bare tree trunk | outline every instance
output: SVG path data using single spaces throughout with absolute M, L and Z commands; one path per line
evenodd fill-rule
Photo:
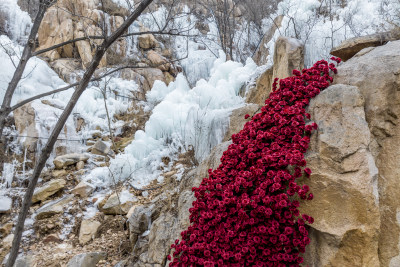
M 26 219 L 32 200 L 32 196 L 38 180 L 43 168 L 53 149 L 55 143 L 59 134 L 63 128 L 66 121 L 70 115 L 77 102 L 89 83 L 91 78 L 99 64 L 106 51 L 128 28 L 141 14 L 151 3 L 154 0 L 143 0 L 136 9 L 115 32 L 104 40 L 102 44 L 98 47 L 91 63 L 87 69 L 65 109 L 61 115 L 46 144 L 39 157 L 27 189 L 19 215 L 11 250 L 6 266 L 7 267 L 13 267 L 14 264 L 17 257 L 23 231 L 25 219 Z
M 30 34 L 28 38 L 28 42 L 25 46 L 21 58 L 12 78 L 5 93 L 2 105 L 0 109 L 0 140 L 1 140 L 4 127 L 5 127 L 5 122 L 7 117 L 10 112 L 10 106 L 13 95 L 18 84 L 22 76 L 28 61 L 32 56 L 32 52 L 35 47 L 35 39 L 47 8 L 51 5 L 52 2 L 47 0 L 41 0 L 39 6 L 39 10 L 35 18 Z

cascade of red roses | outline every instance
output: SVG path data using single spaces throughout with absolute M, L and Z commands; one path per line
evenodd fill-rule
M 294 76 L 280 80 L 278 89 L 276 79 L 273 85 L 273 90 L 259 113 L 253 116 L 239 133 L 231 136 L 233 142 L 223 154 L 220 165 L 215 171 L 209 170 L 209 178 L 204 178 L 200 186 L 192 189 L 197 199 L 189 210 L 191 226 L 181 233 L 182 241 L 178 240 L 170 247 L 174 248 L 172 266 L 299 266 L 303 261 L 301 255 L 310 241 L 305 224 L 313 224 L 313 218 L 305 214 L 300 215 L 298 208 L 300 204 L 299 200 L 310 200 L 314 197 L 309 191 L 309 186 L 305 185 L 300 186 L 296 181 L 304 175 L 309 178 L 311 171 L 306 165 L 304 155 L 309 145 L 311 130 L 318 128 L 315 123 L 306 124 L 311 115 L 305 112 L 311 98 L 315 97 L 333 81 L 329 71 L 337 72 L 334 64 L 321 60 L 312 67 L 301 72 L 297 70 L 293 71 Z M 339 64 L 340 58 L 330 58 Z

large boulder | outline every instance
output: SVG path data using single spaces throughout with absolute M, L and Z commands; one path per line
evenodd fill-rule
M 91 153 L 98 155 L 107 156 L 109 156 L 114 157 L 115 155 L 114 151 L 112 150 L 110 145 L 100 140 L 98 140 L 94 145 L 92 148 Z
M 333 48 L 330 53 L 335 56 L 340 57 L 344 62 L 351 58 L 364 48 L 370 47 L 374 47 L 383 45 L 390 41 L 400 40 L 400 30 L 395 30 L 393 31 L 383 32 L 365 36 L 357 37 L 345 40 L 338 46 Z
M 307 266 L 379 266 L 378 247 L 378 240 L 380 221 L 377 188 L 376 184 L 378 171 L 373 157 L 369 147 L 371 137 L 365 117 L 364 108 L 364 99 L 357 87 L 339 84 L 328 88 L 310 102 L 309 111 L 313 119 L 319 126 L 318 133 L 312 136 L 311 146 L 306 156 L 308 162 L 308 166 L 313 172 L 310 179 L 306 181 L 314 194 L 314 200 L 304 202 L 301 206 L 301 213 L 305 213 L 314 217 L 315 221 L 311 226 L 310 237 L 312 241 L 305 258 Z
M 274 60 L 274 65 L 267 68 L 258 78 L 254 87 L 250 88 L 246 95 L 246 103 L 254 103 L 260 105 L 264 105 L 265 100 L 267 99 L 272 89 L 273 82 L 275 78 L 282 79 L 291 76 L 294 69 L 300 70 L 304 68 L 304 44 L 299 40 L 293 38 L 283 37 L 279 37 L 276 42 L 273 56 Z
M 40 187 L 36 188 L 33 195 L 32 199 L 32 203 L 34 203 L 45 200 L 49 197 L 53 195 L 65 187 L 66 183 L 67 182 L 63 179 L 53 179 L 55 180 L 51 180 Z
M 294 69 L 301 70 L 304 68 L 304 43 L 298 39 L 280 36 L 276 41 L 275 45 L 274 58 L 273 79 L 277 78 L 282 79 L 291 76 Z
M 80 78 L 76 72 L 77 71 L 81 69 L 81 64 L 78 59 L 68 58 L 63 58 L 61 59 L 57 59 L 50 63 L 51 66 L 54 71 L 65 81 L 69 83 L 73 83 L 76 82 Z
M 379 264 L 374 266 L 400 266 L 400 222 L 399 217 L 400 197 L 400 151 L 399 147 L 400 141 L 400 78 L 400 41 L 393 41 L 385 45 L 359 52 L 357 55 L 340 66 L 334 82 L 357 86 L 365 100 L 364 108 L 369 130 L 372 137 L 369 146 L 378 169 L 378 173 L 376 194 L 379 195 L 379 207 L 380 225 L 378 239 Z

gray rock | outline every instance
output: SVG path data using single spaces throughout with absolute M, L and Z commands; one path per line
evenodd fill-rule
M 114 157 L 115 155 L 114 151 L 113 151 L 109 145 L 104 142 L 100 140 L 96 142 L 92 148 L 91 153 L 98 155 L 107 156 L 109 156 Z
M 101 207 L 101 211 L 108 215 L 115 215 L 119 214 L 122 215 L 126 215 L 134 204 L 135 201 L 137 201 L 136 197 L 130 194 L 129 191 L 125 190 L 123 191 L 117 195 L 116 193 L 112 194 L 107 200 L 103 207 Z
M 70 194 L 72 195 L 67 195 L 62 198 L 52 201 L 46 204 L 37 210 L 35 214 L 37 219 L 39 220 L 50 217 L 56 214 L 63 213 L 65 209 L 65 207 L 74 197 L 74 195 Z
M 89 184 L 83 181 L 82 180 L 73 190 L 72 188 L 72 193 L 81 197 L 88 197 L 93 192 L 95 188 Z
M 67 267 L 96 267 L 97 263 L 101 260 L 106 258 L 107 254 L 104 252 L 89 252 L 91 253 L 86 253 L 80 254 L 75 256 L 68 262 Z
M 336 47 L 331 50 L 330 54 L 339 57 L 344 61 L 346 61 L 351 58 L 355 55 L 360 51 L 366 48 L 371 47 L 375 47 L 383 45 L 390 41 L 400 40 L 400 33 L 397 29 L 393 31 L 383 32 L 365 36 L 357 37 L 345 40 L 340 45 Z
M 94 239 L 98 231 L 98 230 L 101 225 L 101 223 L 95 220 L 83 220 L 81 224 L 79 235 L 79 243 L 83 245 Z
M 0 214 L 5 213 L 9 213 L 11 211 L 12 203 L 12 199 L 6 196 L 0 196 Z
M 56 157 L 53 162 L 55 166 L 57 169 L 61 169 L 70 165 L 76 164 L 77 162 L 82 161 L 86 162 L 89 158 L 89 155 L 85 154 L 71 153 L 73 154 L 68 154 L 61 156 Z

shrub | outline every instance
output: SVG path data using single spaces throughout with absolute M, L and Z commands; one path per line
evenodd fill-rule
M 310 241 L 305 225 L 313 223 L 313 218 L 305 214 L 300 215 L 298 208 L 300 204 L 299 200 L 311 200 L 313 196 L 306 184 L 300 186 L 297 182 L 299 177 L 310 177 L 311 171 L 306 165 L 304 155 L 309 145 L 311 132 L 318 127 L 315 123 L 305 124 L 311 117 L 306 111 L 309 101 L 327 87 L 333 79 L 330 75 L 330 70 L 336 73 L 335 65 L 322 60 L 317 62 L 313 67 L 302 71 L 293 70 L 294 76 L 280 80 L 277 90 L 277 78 L 273 85 L 273 90 L 260 113 L 253 116 L 239 133 L 232 136 L 233 142 L 223 154 L 220 165 L 215 171 L 209 170 L 209 178 L 204 178 L 200 186 L 192 189 L 196 198 L 190 211 L 191 226 L 181 233 L 182 240 L 178 240 L 170 247 L 174 248 L 172 266 L 299 266 L 303 261 L 301 255 Z M 341 59 L 331 58 L 339 63 Z

